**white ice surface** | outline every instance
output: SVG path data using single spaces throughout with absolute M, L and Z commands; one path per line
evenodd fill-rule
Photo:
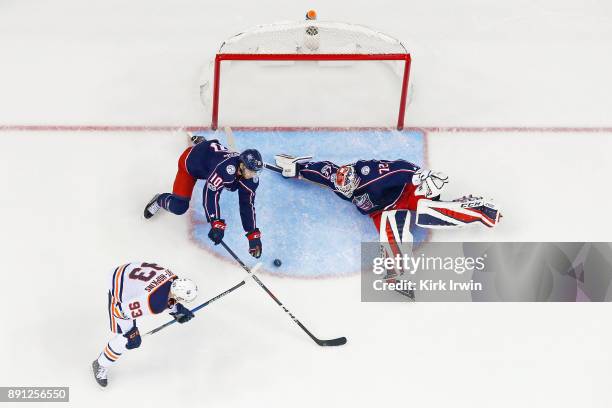
M 4 187 L 0 215 L 3 292 L 0 337 L 0 385 L 70 385 L 72 407 L 120 405 L 242 407 L 247 406 L 382 406 L 609 407 L 608 382 L 611 334 L 608 304 L 360 304 L 358 279 L 298 280 L 261 277 L 311 329 L 323 337 L 347 336 L 350 344 L 334 350 L 319 349 L 310 342 L 257 287 L 251 284 L 210 307 L 187 325 L 173 327 L 145 341 L 142 348 L 123 356 L 106 391 L 100 391 L 90 377 L 89 364 L 103 346 L 108 336 L 103 278 L 108 268 L 132 259 L 151 259 L 197 280 L 206 299 L 241 280 L 241 269 L 209 256 L 190 241 L 188 218 L 163 216 L 146 223 L 141 218 L 142 206 L 155 191 L 169 188 L 175 169 L 175 159 L 186 144 L 182 133 L 111 133 L 1 132 L 0 137 L 0 185 Z M 302 2 L 103 1 L 5 1 L 0 6 L 0 124 L 205 125 L 196 84 L 201 70 L 221 40 L 254 24 L 300 17 L 312 6 L 325 18 L 369 24 L 405 41 L 414 51 L 414 100 L 407 112 L 408 126 L 612 126 L 609 113 L 612 31 L 610 3 L 600 1 L 430 2 L 364 1 Z M 612 167 L 608 158 L 612 143 L 610 133 L 438 133 L 429 135 L 429 165 L 451 174 L 458 195 L 476 189 L 492 194 L 503 205 L 507 219 L 494 231 L 475 229 L 437 235 L 436 239 L 610 241 L 611 220 L 605 214 L 612 195 L 606 183 Z M 142 322 L 145 329 L 162 320 Z M 368 109 L 354 106 L 359 115 Z

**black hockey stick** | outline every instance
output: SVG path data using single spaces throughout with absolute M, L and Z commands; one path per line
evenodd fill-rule
M 252 273 L 251 269 L 247 266 L 244 263 L 227 245 L 224 241 L 219 242 L 225 249 L 241 266 L 269 296 L 280 306 L 301 329 L 316 343 L 320 346 L 338 346 L 346 344 L 347 340 L 346 337 L 342 337 L 326 340 L 319 339 L 312 334 L 278 299 L 263 283 L 256 275 Z
M 235 139 L 231 127 L 224 127 L 224 131 L 228 142 L 228 145 L 232 151 L 237 151 L 237 149 Z M 282 168 L 278 166 L 271 164 L 263 162 L 263 168 L 273 171 L 277 173 L 282 174 Z
M 268 163 L 263 162 L 263 167 L 269 170 L 282 174 L 282 168 L 279 167 Z
M 233 130 L 229 127 L 225 126 L 224 129 L 228 144 L 231 150 L 236 151 L 237 151 L 237 149 L 235 139 L 233 134 Z M 263 162 L 263 168 L 273 171 L 277 173 L 282 174 L 282 168 L 278 166 L 271 164 Z
M 264 168 L 280 174 L 282 174 L 282 168 L 278 166 L 264 162 L 263 165 Z M 296 179 L 307 182 L 322 188 L 327 188 L 326 186 L 310 180 L 302 177 L 303 176 L 297 176 Z
M 225 291 L 203 303 L 191 310 L 194 313 L 199 310 L 218 300 L 231 292 L 245 284 L 244 280 L 231 288 Z M 177 322 L 176 320 L 172 320 L 146 333 L 145 335 L 151 335 Z

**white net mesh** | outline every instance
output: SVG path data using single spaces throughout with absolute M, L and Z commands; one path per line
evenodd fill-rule
M 248 60 L 223 59 L 219 66 L 219 78 L 218 125 L 223 126 L 305 126 L 309 127 L 326 126 L 358 127 L 363 126 L 392 126 L 398 121 L 403 75 L 407 65 L 407 59 L 388 60 L 384 56 L 391 54 L 407 56 L 408 52 L 402 43 L 393 38 L 369 28 L 352 24 L 312 21 L 301 21 L 260 26 L 236 35 L 223 43 L 217 54 L 245 54 L 255 57 Z M 200 84 L 201 98 L 208 116 L 214 109 L 214 64 L 212 60 L 203 73 Z M 320 54 L 350 54 L 358 56 L 348 60 L 332 61 L 316 57 Z M 289 54 L 297 56 L 296 60 L 271 60 L 257 57 L 263 54 Z
M 219 51 L 220 54 L 290 54 L 294 53 L 337 54 L 408 54 L 407 50 L 401 42 L 389 36 L 364 26 L 342 23 L 318 21 L 303 21 L 301 22 L 291 22 L 262 25 L 236 35 L 224 42 Z

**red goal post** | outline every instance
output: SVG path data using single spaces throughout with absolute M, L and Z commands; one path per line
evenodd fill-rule
M 398 130 L 403 129 L 408 90 L 411 62 L 411 55 L 400 41 L 366 27 L 349 24 L 314 21 L 283 23 L 260 26 L 235 36 L 224 42 L 214 59 L 214 67 L 212 97 L 212 114 L 211 127 L 214 131 L 218 126 L 221 73 L 222 61 L 397 61 L 403 63 L 399 106 L 396 126 Z

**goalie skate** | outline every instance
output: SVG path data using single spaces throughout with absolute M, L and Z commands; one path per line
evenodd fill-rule
M 388 269 L 382 279 L 387 283 L 398 283 L 398 277 L 404 276 L 404 272 L 402 269 L 399 273 L 395 268 L 391 269 Z M 413 290 L 393 289 L 398 293 L 409 298 L 410 300 L 415 301 L 415 295 Z M 385 248 L 382 244 L 380 247 L 380 257 L 385 258 L 389 257 Z
M 394 291 L 402 295 L 407 297 L 414 302 L 415 298 L 414 290 L 410 289 L 399 289 L 395 288 Z M 395 272 L 387 272 L 387 273 L 383 278 L 383 280 L 387 283 L 398 283 L 398 278 L 397 280 L 398 274 Z M 403 274 L 398 275 L 402 277 Z

